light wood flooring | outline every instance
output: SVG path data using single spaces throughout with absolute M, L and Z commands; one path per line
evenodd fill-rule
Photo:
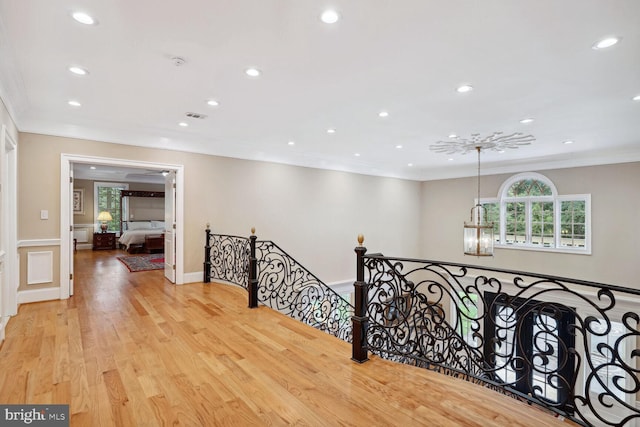
M 84 251 L 75 254 L 75 294 L 70 300 L 24 304 L 7 326 L 6 339 L 0 350 L 0 403 L 70 404 L 71 426 L 151 426 L 166 425 L 210 426 L 295 425 L 328 426 L 562 426 L 570 425 L 538 409 L 463 380 L 374 358 L 361 365 L 350 360 L 351 345 L 281 315 L 265 307 L 249 310 L 245 290 L 235 286 L 197 283 L 177 287 L 165 281 L 162 271 L 130 273 L 115 257 L 120 251 Z

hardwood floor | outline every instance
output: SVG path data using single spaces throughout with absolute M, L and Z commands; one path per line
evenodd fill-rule
M 164 280 L 162 271 L 131 273 L 114 257 L 119 251 L 79 251 L 75 258 L 75 295 L 69 300 L 21 305 L 18 315 L 9 322 L 0 355 L 0 403 L 70 404 L 71 426 L 237 425 L 390 426 L 550 426 L 569 425 L 541 410 L 465 381 L 375 358 L 361 365 L 351 361 L 351 345 L 265 308 L 248 310 L 245 290 L 235 286 L 199 283 L 175 286 Z

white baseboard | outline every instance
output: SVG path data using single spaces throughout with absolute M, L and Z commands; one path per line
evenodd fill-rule
M 204 273 L 202 272 L 191 272 L 189 273 L 184 273 L 183 276 L 183 282 L 184 284 L 188 283 L 192 283 L 203 282 L 203 277 Z
M 10 318 L 10 316 L 4 316 L 0 318 L 0 343 L 2 343 L 4 341 L 5 337 L 5 329 L 8 322 Z
M 91 243 L 78 243 L 76 248 L 79 250 L 83 250 L 92 249 L 93 247 Z
M 60 299 L 60 287 L 51 287 L 49 288 L 44 288 L 29 290 L 22 290 L 18 291 L 18 304 L 37 302 L 45 301 L 56 300 Z

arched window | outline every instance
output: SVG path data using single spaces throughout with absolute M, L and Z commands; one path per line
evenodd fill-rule
M 481 204 L 486 208 L 489 221 L 493 221 L 496 247 L 583 253 L 590 254 L 590 195 L 559 195 L 554 184 L 546 177 L 537 173 L 523 173 L 511 177 L 502 184 L 496 199 L 482 199 Z

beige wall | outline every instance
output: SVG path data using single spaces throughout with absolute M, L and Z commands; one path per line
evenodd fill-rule
M 205 223 L 209 222 L 215 232 L 249 236 L 251 226 L 256 226 L 259 239 L 272 239 L 323 280 L 329 282 L 351 279 L 355 276 L 355 256 L 353 252 L 358 232 L 365 234 L 370 250 L 413 256 L 419 255 L 419 232 L 420 182 L 376 177 L 189 153 L 24 133 L 20 135 L 19 166 L 19 181 L 20 185 L 18 239 L 60 238 L 60 157 L 61 153 L 184 165 L 185 177 L 185 254 L 185 273 L 202 271 Z M 40 209 L 49 209 L 49 220 L 39 220 Z
M 95 224 L 96 222 L 97 213 L 94 213 L 94 184 L 96 181 L 92 180 L 78 179 L 74 179 L 74 189 L 84 188 L 84 195 L 85 199 L 84 204 L 84 214 L 74 214 L 74 224 Z M 136 183 L 132 183 L 128 182 L 129 190 L 146 191 L 157 191 L 164 192 L 164 184 Z M 162 206 L 162 210 L 164 207 L 162 199 L 154 199 L 153 207 L 155 208 L 159 202 Z M 131 200 L 130 205 L 135 207 L 135 198 Z M 111 182 L 121 182 L 119 181 L 108 181 Z M 98 182 L 105 182 L 104 180 Z
M 420 256 L 429 259 L 442 260 L 570 277 L 585 280 L 596 281 L 640 289 L 640 241 L 633 232 L 640 210 L 640 193 L 637 188 L 640 181 L 640 162 L 611 165 L 539 171 L 555 184 L 559 194 L 591 194 L 592 242 L 592 255 L 584 255 L 528 251 L 509 249 L 496 249 L 494 258 L 476 258 L 462 255 L 462 228 L 464 221 L 469 221 L 469 215 L 477 190 L 477 178 L 470 178 L 422 182 L 422 201 L 421 211 L 423 243 Z M 500 186 L 511 174 L 483 176 L 481 181 L 482 197 L 496 197 Z
M 93 201 L 94 195 L 94 181 L 90 180 L 74 179 L 74 189 L 84 189 L 84 214 L 73 214 L 73 220 L 74 224 L 93 224 L 97 221 L 95 219 L 97 215 L 94 216 L 94 205 Z
M 326 282 L 352 279 L 354 275 L 354 246 L 357 233 L 364 233 L 369 252 L 479 264 L 585 279 L 639 288 L 640 265 L 637 261 L 640 245 L 626 230 L 640 210 L 640 199 L 635 186 L 640 180 L 640 163 L 542 171 L 556 186 L 560 194 L 590 193 L 592 197 L 592 255 L 582 255 L 497 249 L 494 259 L 479 259 L 463 256 L 461 248 L 462 223 L 467 219 L 475 195 L 476 181 L 472 178 L 431 181 L 423 183 L 196 154 L 31 134 L 21 134 L 19 152 L 19 240 L 59 238 L 59 181 L 61 153 L 179 164 L 185 165 L 185 272 L 199 272 L 202 268 L 203 228 L 209 221 L 214 232 L 248 235 L 251 227 L 256 226 L 258 238 L 274 240 Z M 502 182 L 511 175 L 483 176 L 481 197 L 495 197 Z M 40 209 L 49 209 L 49 220 L 39 220 Z

